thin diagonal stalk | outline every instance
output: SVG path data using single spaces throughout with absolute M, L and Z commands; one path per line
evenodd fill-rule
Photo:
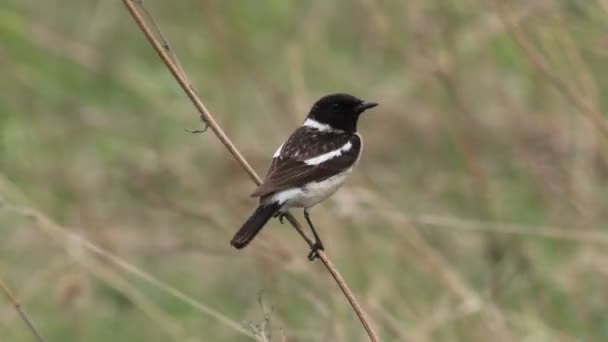
M 37 328 L 34 323 L 30 317 L 25 311 L 20 303 L 0 277 L 0 291 L 4 293 L 15 309 L 22 320 L 23 320 L 38 342 L 45 342 L 45 339 Z
M 262 180 L 219 125 L 207 109 L 202 101 L 193 89 L 175 61 L 167 52 L 159 40 L 147 24 L 132 0 L 123 0 L 124 4 L 139 28 L 143 32 L 147 39 L 198 111 L 201 119 L 208 126 L 255 183 L 260 184 Z M 361 322 L 371 341 L 375 342 L 379 341 L 379 337 L 372 326 L 369 319 L 344 280 L 329 258 L 323 251 L 319 251 L 318 255 L 324 266 L 334 279 L 349 302 Z M 295 218 L 289 214 L 288 221 L 297 229 L 301 230 L 301 227 Z
M 210 316 L 219 322 L 244 335 L 252 338 L 256 338 L 252 333 L 244 328 L 237 322 L 224 315 L 215 309 L 205 304 L 182 292 L 175 287 L 162 281 L 149 273 L 122 258 L 78 235 L 72 232 L 72 230 L 58 224 L 44 214 L 35 209 L 25 207 L 15 206 L 11 204 L 4 207 L 5 209 L 18 214 L 24 217 L 34 220 L 39 228 L 51 237 L 56 239 L 69 255 L 76 258 L 76 261 L 81 262 L 80 257 L 74 247 L 78 246 L 112 264 L 151 285 L 162 292 L 171 296 L 187 304 L 206 315 Z

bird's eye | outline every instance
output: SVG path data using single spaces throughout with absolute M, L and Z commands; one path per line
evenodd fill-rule
M 331 106 L 332 107 L 332 111 L 334 112 L 338 112 L 340 109 L 340 105 L 336 103 Z

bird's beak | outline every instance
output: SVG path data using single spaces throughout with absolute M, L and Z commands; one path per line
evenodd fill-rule
M 357 109 L 359 113 L 361 113 L 378 105 L 378 103 L 368 102 L 362 102 L 361 104 L 357 106 Z

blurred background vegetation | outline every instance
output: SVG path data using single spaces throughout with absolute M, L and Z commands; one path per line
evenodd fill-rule
M 608 341 L 608 183 L 607 138 L 603 113 L 608 109 L 608 0 L 459 1 L 223 1 L 217 0 L 145 1 L 208 108 L 259 172 L 264 173 L 271 154 L 298 124 L 314 100 L 330 92 L 347 92 L 382 105 L 362 118 L 359 127 L 367 145 L 359 167 L 348 185 L 313 212 L 329 253 L 387 341 Z M 227 320 L 274 341 L 366 341 L 366 336 L 342 295 L 319 263 L 308 263 L 306 246 L 290 228 L 273 221 L 246 251 L 231 249 L 228 240 L 256 204 L 248 195 L 255 187 L 210 132 L 195 136 L 183 131 L 201 127 L 196 112 L 142 36 L 120 1 L 97 0 L 71 1 L 6 0 L 0 8 L 0 234 L 0 277 L 11 287 L 49 341 L 251 341 Z M 220 313 L 220 320 L 163 291 L 85 248 L 67 231 L 78 234 Z M 3 296 L 0 312 L 0 341 L 31 341 L 33 337 Z

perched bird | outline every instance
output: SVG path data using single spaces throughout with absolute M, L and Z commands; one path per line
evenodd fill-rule
M 317 257 L 317 251 L 325 249 L 310 219 L 310 208 L 333 194 L 344 182 L 358 162 L 362 148 L 362 140 L 357 131 L 357 124 L 360 114 L 369 109 L 375 107 L 377 103 L 367 102 L 347 94 L 332 94 L 321 98 L 313 105 L 304 122 L 278 149 L 273 156 L 268 172 L 262 184 L 251 195 L 260 198 L 260 204 L 231 240 L 231 245 L 239 249 L 247 246 L 271 217 L 277 216 L 282 220 L 289 208 L 304 208 L 304 215 L 315 239 L 308 257 L 311 261 Z

